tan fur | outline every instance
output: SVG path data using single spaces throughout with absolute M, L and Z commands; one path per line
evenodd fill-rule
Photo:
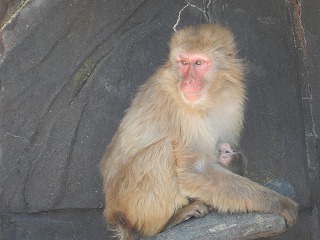
M 196 27 L 189 27 L 174 34 L 170 43 L 171 51 L 167 63 L 163 66 L 140 88 L 103 157 L 101 163 L 101 171 L 103 180 L 106 204 L 104 215 L 109 225 L 115 228 L 120 239 L 132 239 L 131 230 L 135 229 L 145 236 L 151 236 L 161 231 L 171 217 L 179 210 L 189 204 L 188 199 L 197 199 L 222 211 L 237 212 L 259 211 L 280 214 L 286 218 L 288 225 L 294 224 L 297 214 L 297 204 L 292 201 L 245 178 L 226 170 L 217 163 L 217 143 L 222 142 L 227 142 L 234 146 L 238 144 L 240 134 L 242 129 L 245 98 L 245 88 L 243 80 L 243 66 L 236 57 L 233 37 L 230 31 L 218 25 L 203 25 Z M 212 62 L 212 68 L 207 75 L 205 88 L 199 101 L 193 103 L 187 102 L 182 98 L 178 88 L 180 80 L 175 57 L 182 52 L 204 54 L 210 57 Z M 122 217 L 119 221 L 119 213 Z

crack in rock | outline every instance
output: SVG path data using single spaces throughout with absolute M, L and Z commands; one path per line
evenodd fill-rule
M 4 136 L 8 136 L 16 138 L 21 139 L 28 143 L 29 141 L 24 137 L 12 134 L 8 132 L 4 134 L 6 135 Z
M 182 13 L 186 8 L 191 7 L 195 8 L 203 13 L 205 18 L 208 22 L 212 22 L 211 21 L 208 11 L 210 4 L 212 4 L 212 0 L 209 0 L 205 8 L 202 8 L 197 6 L 193 4 L 188 1 L 185 1 L 188 3 L 179 11 L 178 16 L 178 18 L 176 22 L 172 28 L 176 33 L 177 29 L 176 29 L 179 24 L 181 19 L 181 15 Z

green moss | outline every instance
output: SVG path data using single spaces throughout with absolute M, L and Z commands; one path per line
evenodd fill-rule
M 78 85 L 83 85 L 87 80 L 91 74 L 95 66 L 91 59 L 90 58 L 86 60 L 82 63 L 82 64 L 77 70 L 72 77 L 72 83 Z
M 274 169 L 272 167 L 261 172 L 255 173 L 257 172 L 252 172 L 248 173 L 247 177 L 252 180 L 256 182 L 258 182 L 262 184 L 265 184 L 277 178 L 277 171 Z

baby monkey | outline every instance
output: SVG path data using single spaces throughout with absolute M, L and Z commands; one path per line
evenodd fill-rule
M 236 151 L 231 148 L 230 144 L 226 143 L 222 143 L 218 145 L 219 155 L 218 162 L 223 166 L 229 170 L 239 175 L 244 176 L 246 171 L 247 165 L 248 162 L 246 157 L 240 152 Z
M 229 143 L 220 143 L 218 146 L 219 153 L 218 156 L 218 163 L 227 169 L 238 175 L 244 176 L 246 171 L 248 161 L 246 157 L 240 152 L 236 151 L 232 149 Z M 190 204 L 186 207 L 182 209 L 171 217 L 164 228 L 163 231 L 170 229 L 175 226 L 193 217 L 198 218 L 203 217 L 209 213 L 213 208 L 207 205 L 201 201 L 192 199 L 188 199 Z

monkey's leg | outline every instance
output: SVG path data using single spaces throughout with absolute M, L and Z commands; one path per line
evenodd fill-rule
M 187 220 L 193 217 L 198 218 L 206 216 L 212 209 L 212 208 L 208 206 L 204 203 L 202 201 L 196 200 L 195 201 L 179 210 L 179 211 L 172 216 L 167 223 L 164 228 L 163 231 L 167 230 Z
M 106 201 L 108 207 L 105 210 L 105 216 L 108 223 L 115 225 L 115 230 L 120 229 L 117 235 L 128 235 L 128 230 L 139 232 L 142 236 L 146 237 L 154 235 L 162 230 L 170 218 L 176 211 L 189 203 L 187 197 L 182 195 L 179 191 L 176 175 L 172 150 L 172 146 L 170 141 L 159 141 L 137 153 L 131 163 L 126 164 L 123 171 L 119 171 L 112 177 L 114 178 L 105 183 Z

